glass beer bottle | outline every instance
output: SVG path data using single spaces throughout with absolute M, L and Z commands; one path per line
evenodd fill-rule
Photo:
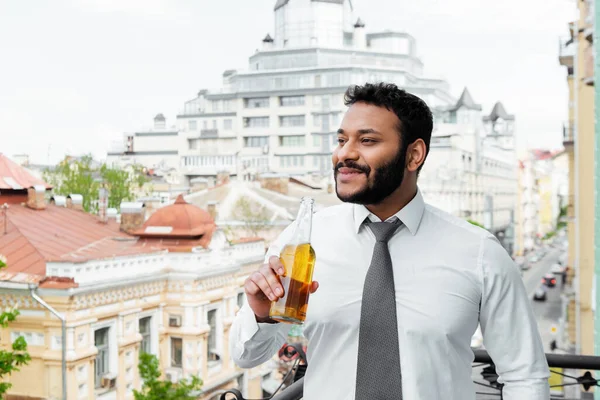
M 316 256 L 314 250 L 310 244 L 314 203 L 313 198 L 303 197 L 294 226 L 292 237 L 280 253 L 280 260 L 284 267 L 285 273 L 280 278 L 284 291 L 284 296 L 277 301 L 272 303 L 269 315 L 271 319 L 281 322 L 293 324 L 303 324 L 306 317 L 310 288 Z

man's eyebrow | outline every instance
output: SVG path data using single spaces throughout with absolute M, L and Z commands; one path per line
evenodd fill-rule
M 359 129 L 357 132 L 362 135 L 363 134 L 379 134 L 381 133 L 376 130 L 371 128 L 367 128 L 363 129 Z M 339 134 L 343 134 L 346 132 L 341 128 L 337 130 L 338 135 Z

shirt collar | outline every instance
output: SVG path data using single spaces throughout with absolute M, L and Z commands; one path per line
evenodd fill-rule
M 425 208 L 425 204 L 421 192 L 417 188 L 417 192 L 414 198 L 404 207 L 390 218 L 397 217 L 407 228 L 413 236 L 417 233 Z M 365 219 L 371 215 L 371 213 L 364 205 L 354 204 L 353 210 L 354 216 L 354 224 L 355 232 L 358 233 Z

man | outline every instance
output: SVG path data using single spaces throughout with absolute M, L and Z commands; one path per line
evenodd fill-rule
M 416 400 L 462 400 L 475 399 L 475 389 L 471 379 L 473 354 L 469 343 L 479 323 L 484 337 L 484 344 L 494 361 L 504 389 L 504 400 L 545 400 L 549 398 L 548 378 L 549 372 L 535 319 L 517 267 L 493 235 L 486 231 L 425 204 L 417 186 L 417 176 L 427 157 L 432 129 L 432 113 L 423 101 L 391 84 L 367 84 L 349 88 L 345 98 L 348 108 L 338 133 L 338 145 L 332 156 L 337 195 L 345 204 L 328 208 L 313 215 L 312 243 L 316 253 L 316 262 L 304 333 L 308 341 L 308 366 L 305 377 L 304 399 L 377 400 L 397 399 Z M 239 312 L 231 328 L 230 346 L 233 360 L 242 367 L 253 367 L 269 360 L 285 342 L 290 325 L 276 323 L 268 318 L 270 303 L 284 294 L 278 276 L 283 273 L 277 256 L 292 232 L 288 226 L 268 251 L 265 264 L 245 281 L 247 303 Z

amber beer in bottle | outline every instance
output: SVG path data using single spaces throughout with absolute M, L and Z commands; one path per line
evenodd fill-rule
M 293 227 L 293 233 L 291 238 L 280 253 L 280 260 L 284 267 L 285 273 L 280 278 L 284 291 L 284 296 L 277 301 L 272 303 L 269 315 L 271 319 L 281 322 L 293 324 L 303 324 L 306 317 L 309 295 L 309 289 L 312 282 L 313 271 L 316 258 L 314 250 L 310 244 L 314 203 L 313 198 L 303 197 L 297 217 Z

